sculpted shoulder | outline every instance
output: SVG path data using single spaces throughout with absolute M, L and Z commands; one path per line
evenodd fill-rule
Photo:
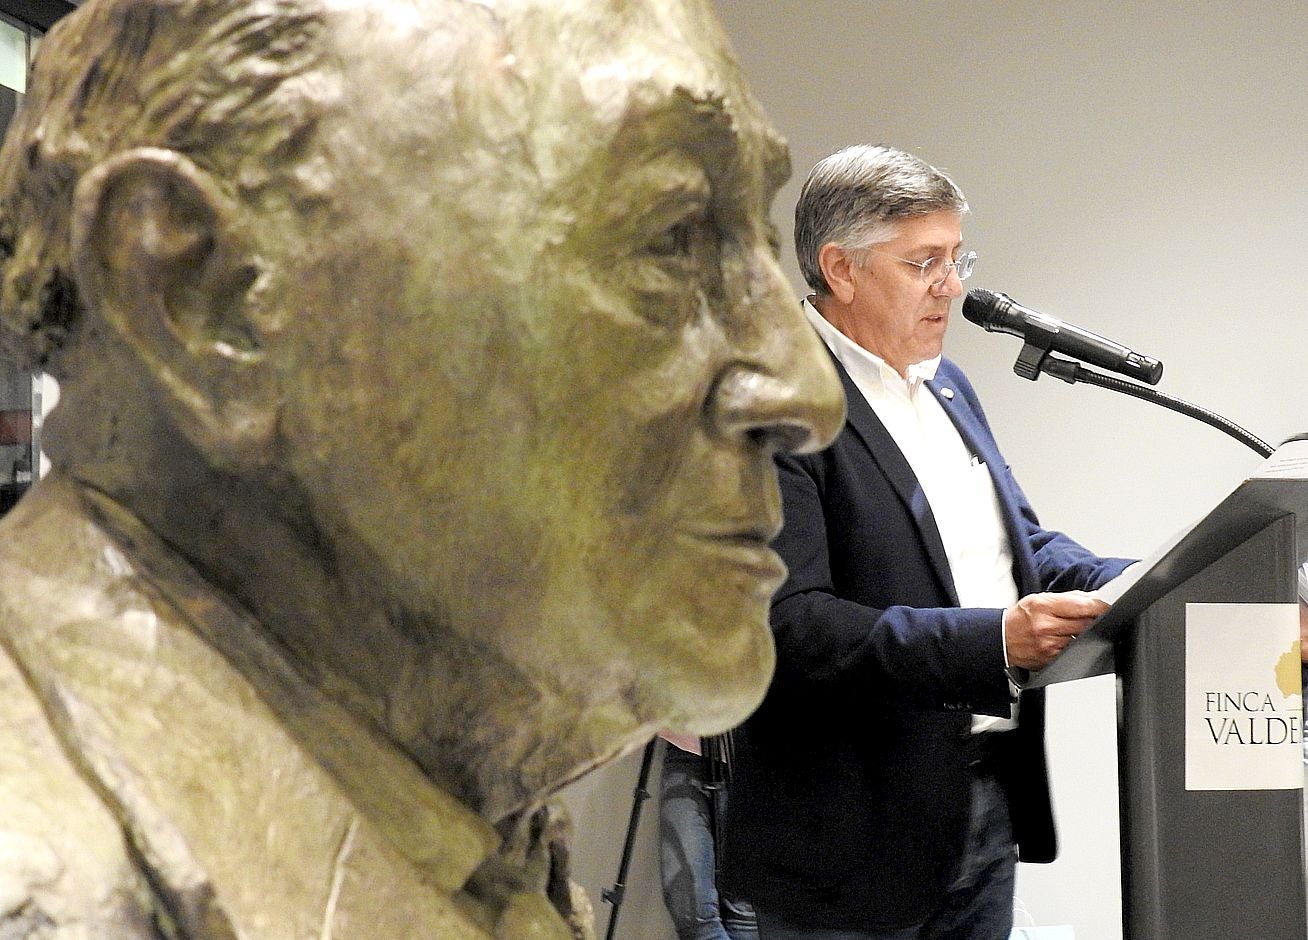
M 132 863 L 116 819 L 79 775 L 62 750 L 26 680 L 8 653 L 0 650 L 0 701 L 5 702 L 0 724 L 0 935 L 23 937 L 30 935 L 71 940 L 78 938 L 155 938 L 166 935 L 156 921 L 154 901 L 145 880 Z
M 449 940 L 568 935 L 542 895 L 497 895 L 492 884 L 470 894 L 464 887 L 498 842 L 486 824 L 430 785 L 392 751 L 289 672 L 276 672 L 258 647 L 242 648 L 240 614 L 221 594 L 187 581 L 184 568 L 142 530 L 105 529 L 108 509 L 63 478 L 44 480 L 0 526 L 0 665 L 0 938 L 58 927 L 57 938 L 165 938 L 290 940 L 325 933 L 348 940 L 409 937 L 416 922 Z M 66 533 L 63 552 L 10 549 L 38 531 Z M 256 683 L 201 637 L 230 639 L 229 655 L 262 678 Z
M 29 524 L 35 507 L 22 503 L 0 523 L 0 702 L 5 703 L 0 712 L 0 936 L 48 936 L 65 940 L 85 938 L 156 938 L 174 935 L 131 853 L 118 819 L 82 773 L 59 739 L 38 691 L 39 680 L 15 655 L 15 648 L 59 618 L 33 616 L 33 611 L 51 612 L 34 603 L 42 596 L 57 596 L 75 603 L 66 580 L 58 584 L 43 576 L 39 560 L 76 558 L 88 525 L 57 500 L 50 511 L 62 524 L 49 528 Z

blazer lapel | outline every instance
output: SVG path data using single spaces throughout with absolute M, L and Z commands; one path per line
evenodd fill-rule
M 1024 521 L 1019 516 L 1017 495 L 1012 488 L 1006 464 L 992 436 L 984 432 L 974 416 L 951 387 L 949 381 L 938 377 L 926 384 L 954 424 L 969 451 L 985 463 L 994 485 L 1014 564 L 1014 577 L 1020 594 L 1024 595 L 1038 589 L 1039 583 L 1032 558 L 1027 546 Z M 950 389 L 951 394 L 942 396 L 941 389 Z
M 919 482 L 895 441 L 841 364 L 833 357 L 846 392 L 848 421 L 868 449 L 874 461 L 894 489 L 917 526 L 923 546 L 935 572 L 954 607 L 959 603 L 948 560 L 934 515 Z

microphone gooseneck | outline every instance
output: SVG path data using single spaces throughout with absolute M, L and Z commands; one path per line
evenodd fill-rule
M 1264 441 L 1233 422 L 1208 410 L 1150 387 L 1161 379 L 1163 366 L 1159 360 L 1144 356 L 1102 337 L 1021 306 L 1004 294 L 976 287 L 969 292 L 963 303 L 964 318 L 991 332 L 1009 333 L 1024 338 L 1024 344 L 1013 370 L 1017 375 L 1033 380 L 1045 373 L 1070 384 L 1083 382 L 1153 403 L 1200 421 L 1239 441 L 1265 458 L 1275 450 Z M 1082 367 L 1079 363 L 1056 356 L 1056 351 L 1091 364 L 1123 373 L 1148 384 L 1142 385 Z

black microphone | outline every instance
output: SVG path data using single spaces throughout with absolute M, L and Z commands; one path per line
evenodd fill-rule
M 962 307 L 963 317 L 990 332 L 1000 332 L 1022 337 L 1029 346 L 1035 347 L 1043 353 L 1058 352 L 1090 364 L 1126 375 L 1154 386 L 1162 378 L 1163 366 L 1162 361 L 1135 352 L 1104 337 L 1018 304 L 1006 295 L 981 288 L 974 288 L 968 292 Z M 1027 356 L 1023 355 L 1014 370 L 1026 378 L 1035 379 L 1039 373 L 1039 363 L 1035 363 L 1034 374 L 1029 374 L 1020 367 Z

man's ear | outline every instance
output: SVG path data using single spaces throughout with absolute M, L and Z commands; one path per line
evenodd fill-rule
M 834 298 L 843 305 L 851 302 L 855 293 L 853 274 L 854 265 L 849 252 L 834 243 L 828 242 L 819 249 L 817 260 L 821 271 Z
M 234 208 L 210 175 L 182 155 L 165 149 L 141 148 L 120 154 L 96 167 L 81 180 L 75 192 L 71 239 L 74 273 L 82 301 L 121 343 L 125 344 L 170 401 L 180 426 L 200 445 L 242 449 L 270 432 L 273 423 L 259 334 L 249 316 L 248 294 L 257 272 L 235 233 Z

